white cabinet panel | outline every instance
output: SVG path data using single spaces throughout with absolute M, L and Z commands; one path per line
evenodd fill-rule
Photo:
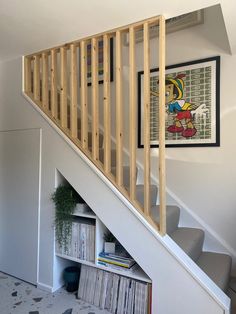
M 34 284 L 37 284 L 38 238 L 39 193 L 39 180 L 40 158 L 40 138 L 41 134 L 39 129 L 31 129 L 29 130 L 23 130 L 0 132 L 0 270 Z

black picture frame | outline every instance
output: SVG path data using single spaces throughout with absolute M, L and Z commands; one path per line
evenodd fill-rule
M 170 103 L 166 105 L 167 118 L 166 121 L 166 147 L 193 147 L 216 146 L 220 146 L 220 55 L 208 58 L 166 66 L 166 78 L 172 79 L 171 84 L 175 81 L 173 85 L 181 88 L 180 80 L 175 78 L 179 75 L 186 75 L 181 78 L 184 84 L 182 98 L 177 100 L 179 105 L 180 100 L 185 100 L 186 105 L 181 108 L 181 112 L 186 110 L 189 103 L 188 112 L 179 113 L 177 103 L 170 108 Z M 158 68 L 150 69 L 150 77 L 151 127 L 151 147 L 158 147 L 158 108 L 158 97 L 154 95 L 158 89 Z M 144 71 L 139 71 L 137 79 L 138 81 L 138 148 L 143 148 L 143 106 L 143 79 Z M 195 131 L 189 129 L 187 122 L 189 119 L 196 130 L 195 134 L 191 136 Z M 180 122 L 182 126 L 178 127 L 174 119 Z M 170 123 L 172 118 L 172 129 Z M 183 126 L 183 130 L 180 134 L 180 132 Z M 155 83 L 157 86 L 155 89 Z

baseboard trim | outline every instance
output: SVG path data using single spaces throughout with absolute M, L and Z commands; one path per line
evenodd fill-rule
M 44 291 L 48 292 L 53 293 L 54 291 L 53 287 L 45 284 L 41 283 L 38 282 L 37 284 L 37 288 L 38 288 Z

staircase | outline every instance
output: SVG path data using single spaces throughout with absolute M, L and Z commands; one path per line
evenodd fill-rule
M 171 205 L 167 205 L 166 210 L 166 229 L 167 233 L 172 239 L 214 282 L 217 286 L 225 292 L 227 291 L 230 276 L 232 259 L 229 255 L 212 252 L 203 251 L 204 235 L 204 231 L 196 228 L 178 227 L 180 215 L 180 210 L 178 206 Z M 157 225 L 160 223 L 160 209 L 158 204 L 156 206 L 158 189 L 156 185 L 151 185 L 150 190 L 151 198 L 151 215 Z M 129 191 L 130 175 L 130 169 L 128 165 L 123 165 L 123 171 L 124 185 L 128 192 Z M 144 185 L 138 184 L 140 185 L 136 185 L 137 196 L 137 200 L 142 208 L 144 205 Z M 111 161 L 113 174 L 115 177 L 116 171 L 116 158 L 115 160 L 116 152 L 113 148 Z M 102 137 L 101 136 L 100 141 L 101 162 L 103 162 L 103 154 L 104 154 Z M 89 131 L 89 138 L 91 138 L 91 134 Z
M 164 73 L 165 69 L 164 50 L 164 20 L 161 16 L 92 37 L 24 57 L 24 92 L 53 123 L 58 128 L 75 144 L 110 181 L 136 209 L 139 214 L 161 235 L 167 234 L 210 278 L 223 291 L 227 290 L 231 268 L 231 257 L 225 254 L 203 251 L 204 231 L 200 229 L 184 227 L 179 227 L 180 211 L 179 206 L 165 205 L 165 123 L 164 118 L 165 102 Z M 159 187 L 150 183 L 150 98 L 149 27 L 156 23 L 160 26 L 159 52 L 160 82 L 159 161 Z M 136 184 L 137 173 L 136 150 L 136 118 L 137 114 L 136 99 L 135 32 L 142 27 L 144 34 L 144 116 L 144 184 Z M 125 32 L 129 34 L 130 52 L 129 58 L 130 62 L 129 82 L 130 86 L 130 125 L 129 136 L 130 150 L 128 158 L 129 163 L 124 163 L 124 132 L 122 120 L 123 115 L 122 88 L 122 36 Z M 111 38 L 115 39 L 116 63 L 115 95 L 116 121 L 115 142 L 111 140 L 112 127 L 111 122 L 111 93 L 110 70 L 111 62 L 109 54 Z M 103 56 L 104 60 L 103 83 L 103 88 L 99 87 L 98 80 L 98 41 L 103 40 Z M 91 86 L 89 89 L 87 76 L 88 64 L 87 45 L 91 45 L 91 67 L 92 77 Z M 100 106 L 98 98 L 98 93 L 103 93 L 103 119 L 100 118 L 99 110 Z M 160 204 L 156 205 L 158 193 Z M 91 100 L 87 98 L 91 91 Z M 91 105 L 91 111 L 87 108 Z

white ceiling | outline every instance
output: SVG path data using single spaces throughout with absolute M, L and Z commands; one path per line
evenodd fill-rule
M 77 39 L 137 21 L 157 15 L 162 14 L 167 18 L 175 16 L 219 3 L 221 4 L 232 52 L 236 52 L 236 20 L 234 17 L 234 12 L 236 8 L 235 0 L 200 0 L 196 1 L 182 0 L 177 1 L 175 0 L 164 1 L 152 0 L 89 0 L 27 0 L 0 0 L 0 60 L 3 61 L 68 42 Z

